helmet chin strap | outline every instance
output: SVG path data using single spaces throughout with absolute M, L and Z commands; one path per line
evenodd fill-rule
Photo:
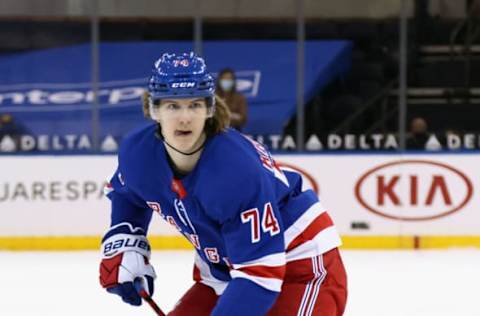
M 175 151 L 181 154 L 188 156 L 192 155 L 198 152 L 202 149 L 203 149 L 207 140 L 207 138 L 205 138 L 205 139 L 201 145 L 196 149 L 193 151 L 189 153 L 185 152 L 179 150 L 173 146 L 169 144 L 163 136 L 161 133 L 161 138 L 162 138 L 164 143 L 169 147 Z
M 163 140 L 166 145 L 175 151 L 181 154 L 189 156 L 194 154 L 200 151 L 204 146 L 206 142 L 206 138 L 204 141 L 199 148 L 198 148 L 193 151 L 189 153 L 181 151 L 177 149 L 171 145 L 164 139 L 165 140 Z
M 202 149 L 203 149 L 208 138 L 209 137 L 205 137 L 205 139 L 201 145 L 198 148 L 191 152 L 190 153 L 184 152 L 176 148 L 167 142 L 161 131 L 160 125 L 157 125 L 157 129 L 156 134 L 155 132 L 156 137 L 160 138 L 168 147 L 181 154 L 188 156 L 192 155 L 198 152 Z

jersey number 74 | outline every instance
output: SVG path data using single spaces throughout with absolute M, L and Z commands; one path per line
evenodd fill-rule
M 264 205 L 260 223 L 260 212 L 258 208 L 255 208 L 244 211 L 240 214 L 242 223 L 250 223 L 251 233 L 251 242 L 256 243 L 260 241 L 261 237 L 261 231 L 268 233 L 273 236 L 279 233 L 280 229 L 278 221 L 274 214 L 272 206 L 270 202 L 269 202 Z

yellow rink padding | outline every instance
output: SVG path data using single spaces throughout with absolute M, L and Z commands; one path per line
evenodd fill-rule
M 414 237 L 410 236 L 342 236 L 342 241 L 343 243 L 342 248 L 345 249 L 413 249 L 415 245 L 414 244 Z
M 42 237 L 32 236 L 22 237 L 0 237 L 0 250 L 5 250 L 26 251 L 30 250 L 37 251 L 48 251 L 71 250 L 95 250 L 100 249 L 101 240 L 101 236 L 48 236 Z M 191 245 L 186 239 L 181 236 L 150 236 L 149 240 L 153 249 L 163 250 L 184 249 L 192 249 Z
M 342 248 L 345 249 L 434 249 L 457 248 L 473 247 L 480 248 L 480 236 L 359 236 L 343 235 L 342 238 L 343 244 Z
M 436 249 L 462 247 L 473 247 L 480 248 L 480 236 L 360 236 L 342 235 L 343 244 L 342 249 Z M 50 251 L 73 250 L 96 250 L 100 248 L 100 243 L 101 237 L 97 236 L 46 236 L 42 237 L 34 236 L 21 236 L 17 237 L 0 237 L 0 250 L 29 251 Z M 150 242 L 154 250 L 171 250 L 192 249 L 191 245 L 183 236 L 149 236 Z

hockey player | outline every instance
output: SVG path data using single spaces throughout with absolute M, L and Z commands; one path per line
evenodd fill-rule
M 347 295 L 345 270 L 337 247 L 342 243 L 331 219 L 313 191 L 302 189 L 302 180 L 299 174 L 279 168 L 265 147 L 228 127 L 229 113 L 225 104 L 215 98 L 214 80 L 207 70 L 203 59 L 192 53 L 190 54 L 164 54 L 155 62 L 144 106 L 145 115 L 153 120 L 154 124 L 130 133 L 122 143 L 118 157 L 118 168 L 111 180 L 107 194 L 112 203 L 111 226 L 102 240 L 103 256 L 100 267 L 100 283 L 109 292 L 120 295 L 125 302 L 135 305 L 141 305 L 141 299 L 134 288 L 133 281 L 140 277 L 147 291 L 153 294 L 155 273 L 149 262 L 150 250 L 147 233 L 152 214 L 161 217 L 173 226 L 190 241 L 196 250 L 194 266 L 194 284 L 169 314 L 171 316 L 237 316 L 343 315 Z

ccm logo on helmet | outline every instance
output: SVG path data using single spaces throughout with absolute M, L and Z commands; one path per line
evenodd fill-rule
M 449 215 L 462 209 L 472 197 L 473 187 L 469 178 L 459 170 L 443 163 L 424 160 L 402 160 L 380 165 L 369 170 L 358 180 L 355 186 L 355 195 L 360 204 L 368 210 L 378 215 L 395 220 L 414 221 L 430 220 Z
M 196 86 L 195 82 L 174 82 L 176 83 L 172 83 L 171 86 L 173 88 L 194 88 Z

